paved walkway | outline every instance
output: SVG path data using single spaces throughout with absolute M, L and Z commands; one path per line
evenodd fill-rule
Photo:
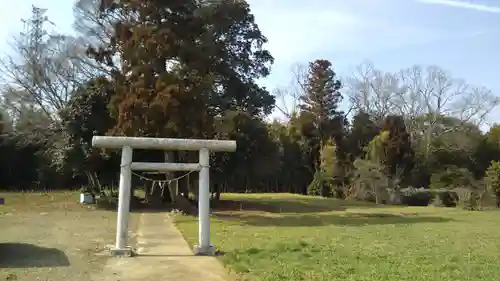
M 215 257 L 199 256 L 194 256 L 190 248 L 174 225 L 168 214 L 162 213 L 143 213 L 140 217 L 139 230 L 137 234 L 137 246 L 138 256 L 130 258 L 110 258 L 102 272 L 91 280 L 98 281 L 151 281 L 168 280 L 197 281 L 201 280 L 208 281 L 225 281 L 229 280 L 227 272 Z

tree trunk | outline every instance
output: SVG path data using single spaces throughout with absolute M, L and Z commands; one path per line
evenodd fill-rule
M 220 185 L 219 183 L 215 183 L 214 185 L 215 199 L 216 201 L 220 201 L 221 191 Z

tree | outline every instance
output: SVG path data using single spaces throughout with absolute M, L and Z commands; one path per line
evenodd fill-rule
M 498 208 L 500 208 L 500 162 L 494 161 L 492 161 L 490 165 L 486 171 L 486 176 L 485 178 L 488 190 L 494 195 L 496 202 L 497 209 Z
M 392 116 L 390 115 L 385 118 L 380 130 L 387 133 L 387 137 L 383 142 L 383 151 L 381 161 L 385 166 L 387 175 L 388 175 L 398 182 L 407 175 L 413 167 L 414 163 L 414 153 L 410 139 L 410 135 L 407 132 L 403 117 L 399 116 Z
M 356 114 L 352 119 L 351 130 L 346 138 L 346 142 L 349 148 L 349 153 L 352 160 L 359 157 L 364 157 L 366 152 L 364 148 L 368 145 L 373 138 L 379 134 L 380 128 L 376 123 L 372 121 L 369 114 L 362 111 Z
M 364 158 L 357 158 L 353 163 L 354 169 L 354 179 L 349 192 L 351 197 L 358 198 L 360 197 L 365 200 L 369 200 L 370 196 L 374 198 L 377 204 L 385 203 L 387 195 L 387 188 L 389 185 L 389 179 L 387 175 L 387 169 L 384 164 L 384 160 L 386 157 L 385 147 L 390 137 L 388 131 L 382 131 L 379 135 L 375 136 L 365 148 L 366 153 Z
M 210 122 L 210 117 L 222 114 L 227 110 L 238 109 L 249 111 L 252 115 L 271 112 L 274 99 L 266 91 L 255 84 L 254 80 L 269 73 L 268 66 L 273 57 L 261 47 L 266 40 L 254 22 L 248 6 L 245 2 L 224 2 L 218 5 L 189 1 L 181 5 L 170 3 L 159 4 L 154 2 L 121 1 L 119 4 L 102 6 L 104 16 L 111 17 L 117 14 L 123 15 L 128 13 L 135 16 L 125 21 L 118 22 L 114 27 L 115 31 L 108 50 L 120 50 L 122 72 L 115 78 L 122 81 L 124 86 L 117 92 L 117 97 L 114 101 L 119 126 L 124 133 L 142 126 L 133 125 L 123 112 L 134 106 L 134 112 L 150 113 L 156 116 L 168 113 L 169 126 L 155 125 L 156 128 L 165 128 L 163 132 L 150 132 L 168 135 L 192 135 L 192 132 L 177 132 L 189 126 L 180 123 L 176 127 L 174 119 L 182 116 L 174 116 L 175 106 L 189 104 L 189 108 L 183 108 L 181 112 L 192 112 L 191 118 L 199 115 L 198 121 L 193 121 L 194 129 L 208 130 L 200 127 L 200 122 Z M 94 53 L 98 60 L 102 54 L 110 55 L 103 50 Z M 152 21 L 147 28 L 140 23 Z M 138 15 L 132 13 L 141 10 Z
M 122 21 L 126 20 L 125 14 L 115 14 L 114 17 L 108 16 L 102 16 L 102 4 L 106 2 L 101 0 L 77 0 L 73 9 L 75 18 L 74 25 L 75 29 L 85 40 L 89 44 L 95 47 L 103 46 L 110 43 L 114 33 L 114 25 L 116 21 Z
M 5 113 L 0 111 L 0 135 L 1 135 L 5 132 L 7 125 L 6 126 L 7 122 L 7 117 Z
M 116 13 L 112 15 L 103 14 L 103 4 L 107 1 L 99 0 L 77 0 L 73 8 L 74 14 L 74 23 L 73 25 L 78 36 L 77 42 L 79 47 L 84 47 L 84 55 L 75 56 L 74 59 L 78 61 L 82 69 L 89 76 L 88 80 L 102 75 L 109 77 L 113 74 L 120 71 L 119 65 L 114 64 L 112 55 L 118 52 L 112 49 L 107 48 L 112 42 L 115 31 L 115 24 L 118 22 L 123 22 L 127 21 L 127 13 Z M 90 53 L 100 58 L 97 61 L 87 54 Z M 106 63 L 99 63 L 99 61 L 104 62 Z M 87 46 L 91 46 L 90 50 Z
M 6 133 L 11 133 L 13 129 L 13 126 L 12 121 L 6 110 L 0 107 L 0 139 L 2 135 Z
M 288 85 L 278 87 L 274 89 L 273 93 L 277 100 L 276 104 L 276 108 L 279 112 L 283 114 L 287 121 L 294 117 L 300 110 L 300 103 L 301 97 L 305 96 L 307 91 L 306 86 L 308 75 L 307 66 L 296 63 L 291 68 L 291 75 L 292 77 Z
M 346 92 L 352 105 L 357 109 L 369 113 L 376 122 L 381 122 L 386 115 L 397 115 L 404 116 L 406 126 L 413 140 L 420 140 L 422 135 L 424 143 L 426 157 L 430 155 L 430 144 L 443 116 L 453 117 L 460 121 L 449 129 L 453 130 L 459 128 L 466 123 L 480 125 L 486 121 L 490 112 L 500 103 L 500 99 L 489 90 L 485 88 L 472 86 L 462 80 L 454 78 L 447 71 L 435 66 L 424 67 L 420 66 L 413 66 L 394 73 L 388 73 L 378 70 L 370 63 L 366 63 L 359 66 L 356 73 L 347 79 L 346 86 Z
M 32 6 L 32 16 L 28 19 L 23 21 L 25 25 L 25 31 L 15 38 L 12 47 L 15 55 L 10 55 L 0 62 L 0 70 L 3 75 L 2 79 L 7 86 L 3 89 L 4 93 L 4 103 L 10 105 L 8 109 L 12 114 L 17 116 L 22 109 L 26 112 L 26 108 L 15 106 L 20 104 L 29 106 L 30 111 L 39 111 L 55 125 L 59 124 L 61 111 L 65 108 L 72 92 L 83 79 L 79 62 L 72 59 L 78 50 L 74 48 L 74 38 L 50 33 L 47 24 L 53 25 L 46 16 L 46 9 Z
M 71 170 L 72 176 L 82 176 L 84 172 L 91 173 L 100 172 L 101 176 L 113 176 L 117 170 L 116 165 L 112 166 L 106 166 L 110 161 L 104 161 L 110 155 L 104 155 L 101 150 L 93 149 L 91 144 L 93 135 L 104 135 L 114 126 L 115 122 L 110 116 L 108 106 L 111 98 L 114 94 L 114 86 L 104 77 L 99 77 L 88 81 L 85 85 L 78 88 L 76 92 L 72 94 L 71 100 L 62 115 L 64 127 L 66 144 L 64 152 L 59 163 L 59 170 Z M 114 164 L 118 164 L 111 161 Z
M 214 120 L 233 110 L 246 112 L 251 116 L 259 116 L 270 113 L 274 104 L 274 99 L 267 91 L 256 84 L 256 79 L 268 75 L 272 57 L 262 46 L 267 41 L 256 25 L 247 3 L 243 1 L 224 1 L 218 4 L 205 2 L 191 1 L 178 2 L 136 1 L 119 1 L 121 2 L 104 1 L 101 7 L 101 15 L 109 20 L 116 19 L 109 45 L 90 49 L 89 53 L 99 62 L 118 69 L 113 63 L 112 56 L 120 56 L 120 68 L 113 75 L 115 94 L 111 101 L 111 114 L 116 120 L 116 124 L 111 133 L 132 136 L 211 138 L 214 134 Z M 178 153 L 169 152 L 165 156 L 165 160 L 175 161 L 180 157 Z
M 280 183 L 282 186 L 282 191 L 307 194 L 306 186 L 311 182 L 314 172 L 314 165 L 309 160 L 309 152 L 307 139 L 301 133 L 300 123 L 296 114 L 295 113 L 287 123 L 281 123 L 278 125 L 282 128 L 277 136 L 275 136 L 275 140 L 281 145 L 281 164 Z
M 331 195 L 334 191 L 335 183 L 335 179 L 339 173 L 339 168 L 337 164 L 336 153 L 337 148 L 331 139 L 321 148 L 320 155 L 320 166 L 318 170 L 314 174 L 312 182 L 308 185 L 308 194 L 313 195 L 320 195 L 326 197 Z
M 395 112 L 394 100 L 398 93 L 404 91 L 404 86 L 400 84 L 396 76 L 390 73 L 385 73 L 376 69 L 372 63 L 365 62 L 356 67 L 356 72 L 346 78 L 344 84 L 346 93 L 349 101 L 354 109 L 359 112 L 364 112 L 370 116 L 375 123 L 380 124 L 386 116 Z
M 473 175 L 468 169 L 464 168 L 460 168 L 456 166 L 448 166 L 441 169 L 432 174 L 430 181 L 430 188 L 437 189 L 442 189 L 465 188 L 471 188 L 475 185 L 475 181 Z
M 342 96 L 340 92 L 341 85 L 340 80 L 336 79 L 336 74 L 331 68 L 331 63 L 327 60 L 317 60 L 310 63 L 308 77 L 305 86 L 306 93 L 301 99 L 302 102 L 301 109 L 305 115 L 311 116 L 314 125 L 317 131 L 317 134 L 320 141 L 321 147 L 332 137 L 337 138 L 342 136 L 344 117 L 344 113 L 338 110 L 339 104 L 342 100 Z
M 365 192 L 361 196 L 362 199 L 367 200 L 371 197 L 374 198 L 377 204 L 381 204 L 386 203 L 387 191 L 386 189 L 388 185 L 388 178 L 384 171 L 384 166 L 377 161 L 357 158 L 353 164 L 355 168 L 355 179 L 353 183 L 354 188 L 351 187 L 350 193 L 354 194 L 349 197 L 359 198 L 361 192 Z M 365 196 L 367 192 L 369 195 Z
M 217 118 L 218 128 L 218 134 L 223 132 L 227 138 L 237 141 L 238 147 L 237 152 L 227 153 L 219 153 L 215 155 L 213 159 L 214 175 L 215 182 L 227 187 L 232 186 L 232 191 L 244 192 L 260 190 L 266 192 L 278 191 L 270 188 L 274 186 L 274 179 L 281 169 L 280 160 L 280 156 L 277 143 L 274 142 L 266 125 L 262 120 L 253 117 L 249 114 L 236 111 L 227 113 L 223 118 Z

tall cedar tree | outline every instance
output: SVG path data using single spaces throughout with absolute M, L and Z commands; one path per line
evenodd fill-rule
M 410 139 L 410 134 L 407 132 L 403 117 L 399 116 L 389 115 L 384 120 L 381 129 L 384 132 L 388 132 L 388 137 L 384 144 L 384 155 L 382 161 L 385 166 L 386 166 L 388 175 L 392 177 L 397 176 L 404 178 L 412 170 L 414 163 L 414 153 Z
M 116 120 L 116 125 L 110 133 L 116 135 L 162 137 L 211 138 L 218 133 L 214 129 L 214 120 L 223 116 L 229 111 L 243 111 L 253 116 L 270 113 L 274 105 L 274 97 L 255 83 L 257 79 L 268 75 L 273 58 L 262 46 L 267 41 L 255 23 L 248 4 L 244 1 L 220 1 L 214 2 L 190 0 L 123 0 L 119 1 L 101 0 L 101 16 L 115 19 L 114 32 L 109 45 L 89 50 L 89 54 L 99 62 L 115 66 L 114 83 L 116 93 L 110 101 L 110 112 Z M 177 152 L 166 152 L 164 160 L 170 162 L 178 162 L 181 155 Z M 113 64 L 113 58 L 119 58 L 119 66 Z M 214 166 L 224 166 L 224 163 L 214 163 Z M 172 172 L 166 177 L 173 178 Z
M 301 108 L 304 114 L 311 116 L 315 127 L 317 131 L 317 135 L 320 141 L 321 147 L 331 138 L 338 139 L 342 134 L 344 119 L 344 113 L 338 110 L 339 104 L 342 100 L 342 96 L 340 92 L 341 82 L 336 78 L 336 74 L 331 68 L 331 63 L 327 60 L 317 60 L 309 64 L 309 71 L 306 85 L 306 93 L 301 99 L 302 103 Z
M 121 71 L 114 76 L 117 86 L 115 98 L 111 101 L 112 112 L 118 122 L 112 133 L 126 135 L 184 137 L 211 137 L 213 133 L 213 118 L 223 115 L 227 110 L 242 110 L 254 115 L 271 112 L 275 100 L 267 91 L 256 84 L 255 80 L 269 74 L 269 67 L 273 60 L 271 55 L 261 47 L 267 41 L 255 23 L 248 5 L 245 1 L 222 1 L 215 4 L 200 1 L 182 0 L 159 1 L 155 0 L 124 0 L 120 1 L 102 0 L 101 12 L 104 17 L 121 19 L 114 25 L 115 31 L 110 44 L 97 50 L 89 50 L 90 54 L 103 63 L 112 63 L 112 56 L 119 56 Z
M 327 60 L 315 60 L 309 64 L 309 70 L 307 80 L 305 84 L 306 94 L 300 98 L 302 102 L 300 118 L 304 126 L 309 127 L 308 131 L 313 132 L 313 136 L 309 136 L 306 141 L 309 148 L 307 153 L 313 164 L 313 171 L 318 170 L 320 165 L 320 151 L 328 141 L 333 139 L 338 147 L 337 154 L 337 159 L 339 166 L 344 166 L 345 155 L 342 141 L 345 121 L 344 113 L 338 110 L 339 104 L 342 100 L 342 96 L 340 92 L 341 84 L 331 67 L 331 63 Z

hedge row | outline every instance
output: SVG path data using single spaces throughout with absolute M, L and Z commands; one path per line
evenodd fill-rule
M 490 205 L 494 205 L 494 198 L 484 191 L 473 189 L 464 188 L 446 189 L 423 189 L 407 188 L 401 190 L 401 203 L 410 206 L 427 206 L 431 204 L 435 206 L 446 207 L 456 207 L 458 204 L 464 208 L 473 210 L 482 208 L 482 206 Z
M 407 188 L 401 190 L 401 200 L 402 204 L 410 206 L 427 206 L 431 204 L 434 204 L 447 207 L 455 207 L 459 200 L 459 192 L 456 190 L 430 189 L 423 189 Z

